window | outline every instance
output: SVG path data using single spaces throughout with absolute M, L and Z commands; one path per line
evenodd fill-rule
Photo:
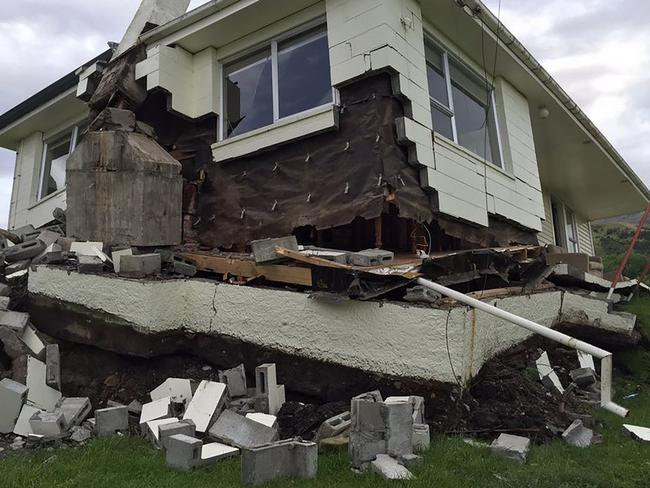
M 579 253 L 579 240 L 577 227 L 575 215 L 572 210 L 565 206 L 565 219 L 566 225 L 567 247 L 568 251 L 572 253 Z
M 283 118 L 303 112 L 310 109 L 333 103 L 333 91 L 331 83 L 328 42 L 326 28 L 323 26 L 283 40 L 275 40 L 255 53 L 224 66 L 224 126 L 222 134 L 224 138 L 236 136 L 271 124 Z
M 66 163 L 69 156 L 76 147 L 79 131 L 77 126 L 56 137 L 47 141 L 44 146 L 40 177 L 39 200 L 59 191 L 65 187 L 66 169 Z
M 446 137 L 476 154 L 483 159 L 499 167 L 503 166 L 498 138 L 498 132 L 494 106 L 493 89 L 484 81 L 458 62 L 450 58 L 449 54 L 427 40 L 426 45 L 427 72 L 433 125 L 434 131 Z
M 555 240 L 556 245 L 561 246 L 571 253 L 576 253 L 580 252 L 578 229 L 575 214 L 570 208 L 562 203 L 552 201 L 552 215 L 554 228 Z

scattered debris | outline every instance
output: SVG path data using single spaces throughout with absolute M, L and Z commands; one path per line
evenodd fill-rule
M 277 385 L 276 367 L 274 363 L 260 365 L 256 369 L 256 404 L 257 410 L 273 415 L 277 415 L 285 401 L 285 390 L 284 385 Z
M 318 447 L 316 443 L 302 441 L 298 439 L 292 439 L 242 450 L 241 471 L 241 485 L 251 485 L 255 486 L 269 483 L 279 479 L 312 479 L 316 477 L 318 469 Z
M 229 410 L 225 410 L 210 428 L 208 434 L 210 438 L 239 448 L 243 448 L 247 449 L 267 444 L 277 440 L 279 438 L 277 430 L 256 421 L 237 414 Z
M 497 455 L 517 462 L 523 464 L 526 462 L 528 453 L 530 449 L 531 442 L 529 438 L 507 434 L 501 434 L 491 445 L 492 452 Z
M 206 433 L 213 420 L 223 409 L 225 405 L 226 395 L 226 385 L 222 383 L 218 383 L 209 381 L 202 381 L 197 388 L 193 397 L 183 416 L 183 420 L 192 420 L 196 427 L 196 431 L 202 433 Z
M 0 381 L 0 404 L 2 407 L 0 410 L 0 433 L 7 434 L 13 432 L 17 421 L 27 397 L 27 387 L 10 379 L 6 378 Z
M 591 429 L 584 427 L 582 420 L 575 420 L 562 435 L 562 438 L 569 444 L 576 447 L 583 448 L 589 447 L 592 445 L 594 438 L 594 433 Z
M 643 427 L 625 424 L 623 426 L 623 432 L 630 437 L 636 440 L 644 442 L 650 442 L 650 428 Z
M 248 392 L 245 369 L 244 365 L 242 364 L 234 368 L 218 372 L 219 380 L 227 385 L 230 396 L 233 398 L 246 396 Z
M 550 388 L 554 388 L 561 393 L 563 393 L 564 389 L 555 370 L 551 366 L 549 357 L 547 352 L 544 351 L 536 362 L 540 379 L 544 385 Z
M 390 456 L 383 454 L 378 454 L 371 464 L 372 471 L 376 473 L 386 480 L 412 480 L 414 477 L 410 471 L 396 460 Z
M 98 436 L 104 436 L 113 435 L 119 432 L 128 430 L 128 410 L 125 406 L 121 406 L 95 410 L 95 431 Z
M 597 379 L 595 370 L 589 367 L 572 370 L 570 373 L 570 376 L 574 383 L 579 387 L 584 388 L 592 385 L 596 383 Z

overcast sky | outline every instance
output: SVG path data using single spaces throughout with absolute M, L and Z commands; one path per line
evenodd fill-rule
M 502 0 L 501 20 L 528 48 L 580 105 L 646 182 L 650 183 L 650 53 L 650 2 L 645 0 Z M 141 0 L 20 0 L 0 9 L 0 113 L 4 112 L 106 49 L 106 41 L 119 41 Z M 13 176 L 15 154 L 0 148 L 0 227 L 6 227 Z M 488 6 L 497 14 L 498 0 L 487 0 Z M 205 0 L 192 0 L 191 8 L 204 4 Z

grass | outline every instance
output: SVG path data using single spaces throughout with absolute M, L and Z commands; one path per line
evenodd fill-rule
M 627 420 L 600 410 L 595 414 L 602 424 L 603 444 L 586 449 L 573 448 L 560 441 L 532 448 L 526 465 L 519 465 L 494 457 L 488 449 L 469 446 L 459 439 L 441 437 L 434 439 L 422 465 L 412 470 L 418 479 L 412 481 L 387 483 L 372 474 L 356 475 L 349 470 L 347 450 L 329 451 L 319 457 L 319 475 L 316 480 L 279 482 L 270 486 L 282 486 L 318 488 L 396 486 L 450 488 L 505 488 L 509 487 L 524 488 L 634 488 L 648 486 L 650 482 L 650 446 L 630 440 L 622 434 L 622 423 L 650 426 L 650 383 L 647 376 L 637 375 L 617 380 L 619 402 L 632 410 Z M 61 487 L 130 488 L 239 487 L 239 460 L 231 460 L 189 473 L 180 473 L 166 468 L 162 452 L 152 450 L 147 442 L 138 438 L 115 437 L 95 440 L 84 448 L 26 453 L 11 456 L 0 463 L 0 487 L 43 488 Z M 650 298 L 631 303 L 629 310 L 639 316 L 647 334 L 650 323 Z M 628 367 L 646 367 L 650 364 L 647 351 L 640 350 L 627 353 L 625 361 Z M 625 401 L 619 398 L 632 391 L 640 391 L 639 396 Z M 644 370 L 634 369 L 639 374 Z

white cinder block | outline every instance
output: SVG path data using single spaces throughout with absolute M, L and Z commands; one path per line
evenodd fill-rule
M 201 459 L 203 463 L 208 463 L 217 461 L 224 458 L 232 457 L 238 455 L 240 450 L 234 447 L 219 443 L 212 443 L 203 445 L 201 453 Z
M 160 430 L 159 430 L 161 426 L 178 422 L 178 418 L 164 418 L 162 419 L 154 420 L 144 423 L 144 433 L 154 445 L 159 446 Z
M 187 409 L 187 407 L 192 398 L 192 391 L 191 382 L 189 379 L 169 378 L 150 393 L 151 399 L 154 401 L 162 399 L 167 397 L 171 397 L 173 402 L 178 403 L 183 403 Z
M 44 352 L 46 346 L 43 342 L 38 336 L 32 326 L 28 325 L 23 331 L 22 335 L 20 337 L 23 343 L 32 351 L 35 356 L 40 357 Z
M 13 432 L 24 403 L 27 397 L 28 387 L 7 378 L 0 381 L 0 433 L 5 434 Z
M 165 397 L 143 405 L 139 424 L 141 429 L 144 429 L 146 423 L 155 420 L 170 418 L 171 412 L 171 397 Z
M 73 242 L 71 245 L 70 251 L 76 253 L 78 257 L 79 255 L 91 256 L 98 256 L 97 251 L 103 251 L 104 242 Z
M 268 427 L 273 428 L 277 428 L 277 418 L 275 415 L 271 415 L 262 413 L 246 413 L 246 418 L 253 420 Z
M 27 386 L 28 390 L 27 401 L 34 405 L 48 411 L 53 411 L 57 405 L 62 396 L 60 392 L 46 385 L 46 364 L 30 356 L 27 359 Z
M 224 383 L 220 383 L 208 381 L 202 381 L 199 385 L 183 417 L 184 420 L 191 420 L 195 423 L 197 432 L 205 433 L 208 430 L 212 421 L 221 410 L 225 402 L 225 396 L 227 387 Z
M 25 437 L 33 433 L 30 423 L 30 420 L 34 414 L 44 411 L 29 405 L 24 405 L 22 408 L 16 423 L 13 433 L 20 436 Z

